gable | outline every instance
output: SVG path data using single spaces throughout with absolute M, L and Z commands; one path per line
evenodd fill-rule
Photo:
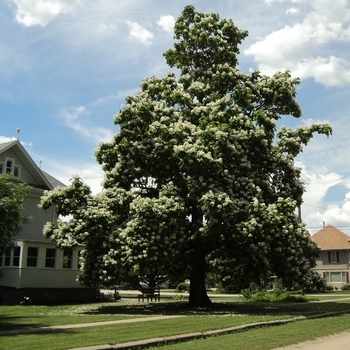
M 15 180 L 20 180 L 26 182 L 33 187 L 38 188 L 45 189 L 49 190 L 54 188 L 54 187 L 32 159 L 18 140 L 8 142 L 0 145 L 0 172 L 11 172 Z

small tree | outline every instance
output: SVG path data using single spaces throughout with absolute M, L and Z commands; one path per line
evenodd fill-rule
M 29 217 L 21 214 L 24 208 L 23 203 L 30 187 L 24 183 L 13 181 L 12 182 L 10 174 L 0 174 L 0 250 L 0 256 L 12 244 L 13 238 L 19 235 L 21 231 L 21 225 L 29 221 Z
M 190 279 L 190 306 L 204 306 L 210 304 L 205 287 L 205 277 L 210 270 L 225 281 L 245 279 L 251 281 L 269 280 L 273 273 L 288 283 L 292 280 L 302 285 L 308 284 L 318 251 L 315 244 L 310 241 L 308 232 L 295 215 L 295 208 L 301 204 L 304 189 L 300 179 L 300 170 L 292 163 L 315 132 L 330 135 L 331 127 L 327 124 L 319 124 L 294 130 L 284 127 L 277 131 L 276 122 L 284 115 L 300 117 L 301 111 L 295 99 L 298 79 L 292 79 L 289 72 L 277 72 L 272 78 L 256 72 L 247 75 L 237 69 L 238 46 L 247 35 L 246 31 L 239 30 L 231 20 L 222 19 L 216 14 L 197 13 L 192 6 L 186 6 L 175 25 L 175 46 L 163 53 L 169 66 L 177 68 L 180 73 L 178 78 L 170 72 L 163 79 L 152 77 L 143 80 L 138 95 L 127 97 L 125 105 L 114 119 L 121 129 L 110 142 L 100 144 L 95 156 L 105 172 L 104 190 L 98 196 L 91 196 L 87 187 L 76 177 L 69 188 L 48 193 L 41 201 L 44 209 L 55 203 L 59 214 L 73 214 L 73 219 L 68 223 L 59 223 L 58 227 L 46 226 L 45 234 L 60 244 L 86 243 L 81 279 L 85 284 L 112 279 L 119 269 L 137 267 L 141 275 L 146 275 L 151 265 L 168 276 L 185 275 Z

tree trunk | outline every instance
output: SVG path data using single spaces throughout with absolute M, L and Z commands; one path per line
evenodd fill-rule
M 196 259 L 193 263 L 192 270 L 190 277 L 190 286 L 189 305 L 193 307 L 204 307 L 209 305 L 212 303 L 208 296 L 206 291 L 205 278 L 206 277 L 205 270 L 205 257 L 201 256 Z

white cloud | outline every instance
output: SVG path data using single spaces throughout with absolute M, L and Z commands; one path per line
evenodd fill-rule
M 350 193 L 347 193 L 344 202 L 343 206 L 333 205 L 328 205 L 324 211 L 315 211 L 309 214 L 303 218 L 304 223 L 305 223 L 310 227 L 309 232 L 312 234 L 318 231 L 322 228 L 322 224 L 328 225 L 332 225 L 338 228 L 344 232 L 350 234 L 349 230 L 350 228 L 349 224 L 350 220 L 350 204 L 349 197 Z
M 87 117 L 89 113 L 85 107 L 80 106 L 78 107 L 73 107 L 67 108 L 61 111 L 59 115 L 64 125 L 72 129 L 82 136 L 86 138 L 91 138 L 98 142 L 103 141 L 108 141 L 112 139 L 113 133 L 108 129 L 101 127 L 97 127 L 92 125 L 88 122 Z
M 82 5 L 80 0 L 16 0 L 12 0 L 12 1 L 16 8 L 15 14 L 16 21 L 21 24 L 27 27 L 34 26 L 40 26 L 44 27 L 60 14 L 66 14 L 74 12 L 77 7 Z
M 300 10 L 294 7 L 290 7 L 292 8 L 288 8 L 285 13 L 288 14 L 296 14 L 300 13 Z
M 293 74 L 301 78 L 306 78 L 313 77 L 315 81 L 329 87 L 340 86 L 350 84 L 350 62 L 340 58 L 333 56 L 328 57 L 330 58 L 315 57 L 317 58 L 311 58 L 298 63 L 295 67 Z
M 0 144 L 3 143 L 9 142 L 11 141 L 15 141 L 17 138 L 17 137 L 12 137 L 0 136 Z M 24 142 L 20 140 L 20 138 L 19 136 L 18 138 L 23 146 L 29 146 L 29 147 L 33 146 L 33 143 L 31 142 Z
M 334 226 L 343 226 L 345 222 L 345 218 L 349 218 L 347 225 L 350 221 L 350 203 L 347 199 L 343 206 L 339 207 L 337 204 L 331 203 L 324 207 L 324 200 L 328 193 L 333 191 L 334 186 L 341 185 L 345 188 L 349 182 L 341 175 L 335 172 L 329 171 L 325 166 L 314 166 L 309 169 L 299 163 L 297 165 L 302 168 L 302 178 L 305 184 L 306 191 L 303 196 L 303 203 L 301 212 L 302 216 L 302 221 L 306 224 L 309 231 L 313 234 L 322 228 L 323 221 Z M 349 193 L 345 196 L 349 197 Z M 322 164 L 321 159 L 320 162 Z
M 92 193 L 95 194 L 101 192 L 102 188 L 101 183 L 103 182 L 104 174 L 102 170 L 100 165 L 96 162 L 80 162 L 77 157 L 75 164 L 64 162 L 65 166 L 62 166 L 62 162 L 58 162 L 56 158 L 54 161 L 51 157 L 47 157 L 43 156 L 42 159 L 42 169 L 62 182 L 66 185 L 70 185 L 70 180 L 74 174 L 78 174 L 83 180 L 86 184 L 90 186 Z
M 80 134 L 85 137 L 90 137 L 90 133 L 87 127 L 81 124 L 81 119 L 87 112 L 85 107 L 79 106 L 81 107 L 72 107 L 65 109 L 61 111 L 60 116 L 62 118 L 63 124 L 74 130 Z
M 89 106 L 103 105 L 111 102 L 112 101 L 116 101 L 119 99 L 123 99 L 123 100 L 129 95 L 136 95 L 138 90 L 138 88 L 135 88 L 131 89 L 127 89 L 122 91 L 118 91 L 117 95 L 113 93 L 106 96 L 101 97 L 96 99 L 96 100 L 89 103 Z
M 329 172 L 328 169 L 322 166 L 315 166 L 310 170 L 303 166 L 301 166 L 302 170 L 302 178 L 305 184 L 306 188 L 306 192 L 304 195 L 304 202 L 309 204 L 314 203 L 319 203 L 322 199 L 329 188 L 342 182 L 342 176 L 334 172 Z M 296 164 L 300 167 L 300 162 Z
M 3 143 L 4 143 L 16 140 L 16 139 L 17 138 L 13 137 L 0 136 L 0 144 Z
M 317 82 L 327 86 L 340 86 L 350 83 L 350 64 L 346 57 L 334 56 L 332 46 L 337 43 L 341 44 L 350 42 L 350 9 L 347 1 L 341 0 L 336 2 L 328 0 L 319 1 L 315 0 L 309 2 L 302 0 L 300 2 L 312 6 L 312 11 L 307 15 L 300 22 L 293 25 L 287 25 L 283 28 L 275 31 L 271 33 L 264 38 L 257 41 L 243 52 L 247 55 L 252 55 L 258 64 L 258 69 L 264 73 L 270 75 L 277 71 L 291 70 L 293 74 L 302 78 L 313 78 Z M 297 9 L 293 7 L 287 9 L 286 13 L 296 13 Z M 275 0 L 266 0 L 267 5 L 271 3 Z M 326 56 L 329 51 L 331 54 Z M 346 54 L 346 50 L 342 51 Z
M 150 45 L 154 36 L 153 33 L 142 27 L 136 22 L 132 22 L 128 20 L 126 20 L 127 25 L 128 24 L 130 31 L 130 37 L 134 38 L 142 43 L 146 45 Z
M 159 17 L 161 18 L 157 21 L 157 23 L 162 29 L 163 30 L 169 33 L 173 33 L 174 29 L 175 22 L 175 18 L 174 17 L 170 15 L 166 15 L 166 16 Z

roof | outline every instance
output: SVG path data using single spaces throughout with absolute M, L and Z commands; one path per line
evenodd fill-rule
M 66 185 L 60 181 L 49 174 L 42 170 L 41 171 L 48 181 L 49 181 L 53 188 L 55 188 L 59 186 L 62 187 L 66 187 Z
M 15 140 L 13 141 L 11 141 L 0 144 L 0 152 L 9 148 L 17 143 L 17 141 Z
M 0 144 L 0 154 L 11 148 L 13 148 L 17 153 L 22 155 L 22 159 L 26 164 L 26 165 L 33 175 L 34 175 L 38 182 L 37 184 L 29 184 L 35 186 L 33 187 L 38 187 L 46 189 L 52 189 L 58 186 L 67 187 L 63 183 L 47 173 L 41 170 L 35 163 L 19 141 L 20 140 L 14 140 Z
M 317 245 L 321 250 L 333 250 L 350 249 L 350 237 L 341 231 L 337 229 L 331 225 L 327 225 L 326 227 L 314 234 L 311 238 Z

